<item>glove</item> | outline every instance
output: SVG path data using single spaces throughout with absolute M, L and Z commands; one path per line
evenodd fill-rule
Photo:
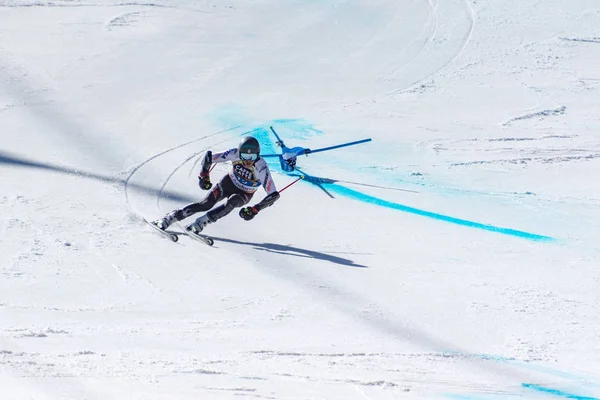
M 209 174 L 207 174 L 201 173 L 199 177 L 199 185 L 202 190 L 210 190 L 212 187 L 212 183 L 211 183 Z
M 255 207 L 245 207 L 241 209 L 239 213 L 240 217 L 247 221 L 248 221 L 254 218 L 254 216 L 258 214 L 259 210 Z

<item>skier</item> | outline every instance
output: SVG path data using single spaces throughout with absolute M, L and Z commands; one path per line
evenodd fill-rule
M 213 163 L 232 162 L 232 168 L 228 174 L 224 176 L 211 192 L 200 202 L 190 204 L 180 209 L 174 210 L 164 217 L 151 222 L 163 231 L 176 221 L 180 221 L 196 213 L 208 211 L 185 229 L 198 235 L 208 224 L 213 223 L 230 213 L 234 208 L 243 206 L 249 203 L 253 195 L 261 184 L 268 195 L 258 204 L 241 208 L 239 214 L 244 220 L 249 221 L 261 210 L 272 205 L 280 197 L 265 160 L 260 157 L 260 144 L 256 138 L 249 136 L 241 139 L 238 147 L 219 153 L 214 153 L 207 151 L 203 159 L 199 178 L 199 185 L 202 190 L 210 190 L 213 186 L 210 180 L 209 172 Z M 226 198 L 226 203 L 214 208 L 215 204 Z

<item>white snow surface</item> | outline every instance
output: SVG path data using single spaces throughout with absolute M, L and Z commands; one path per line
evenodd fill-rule
M 132 0 L 0 0 L 0 400 L 315 399 L 600 399 L 600 41 L 600 3 L 596 0 Z M 206 229 L 216 240 L 212 248 L 182 235 L 178 243 L 168 241 L 144 223 L 204 197 L 196 182 L 203 152 L 235 147 L 243 135 L 256 134 L 266 152 L 279 151 L 268 128 L 272 125 L 290 147 L 319 148 L 370 137 L 373 142 L 298 158 L 298 165 L 307 178 L 284 190 L 279 201 L 248 223 L 233 213 Z M 279 189 L 296 179 L 270 160 L 274 178 Z M 215 184 L 228 170 L 220 165 L 211 174 Z M 265 196 L 260 189 L 252 203 Z

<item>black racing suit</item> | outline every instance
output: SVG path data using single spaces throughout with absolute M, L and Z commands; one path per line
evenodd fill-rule
M 276 188 L 265 159 L 259 158 L 249 166 L 245 165 L 239 158 L 238 149 L 231 149 L 223 152 L 215 153 L 207 152 L 202 163 L 202 174 L 207 176 L 213 163 L 232 162 L 233 166 L 228 175 L 224 176 L 220 181 L 202 201 L 190 204 L 182 209 L 176 211 L 175 216 L 179 221 L 199 212 L 207 211 L 208 218 L 214 222 L 230 213 L 233 209 L 246 205 L 252 198 L 258 187 L 262 185 L 268 196 L 260 203 L 254 206 L 258 211 L 271 205 L 280 197 Z M 216 204 L 223 199 L 227 199 L 225 203 L 213 209 Z
M 190 204 L 177 212 L 176 217 L 177 220 L 182 220 L 194 214 L 205 211 L 209 211 L 207 214 L 210 220 L 214 222 L 228 214 L 236 207 L 241 207 L 250 201 L 254 193 L 245 192 L 234 185 L 230 176 L 226 175 L 221 180 L 203 200 L 199 202 Z M 211 210 L 221 199 L 228 199 L 225 203 Z

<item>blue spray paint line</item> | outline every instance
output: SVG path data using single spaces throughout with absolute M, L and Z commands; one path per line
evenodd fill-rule
M 593 385 L 600 388 L 600 381 L 595 377 L 581 375 L 563 371 L 543 365 L 539 365 L 530 362 L 517 359 L 513 357 L 507 357 L 498 355 L 486 354 L 472 354 L 460 352 L 449 351 L 444 353 L 453 354 L 458 356 L 462 355 L 468 357 L 472 357 L 480 359 L 506 363 L 508 363 L 517 367 L 537 372 L 551 375 L 558 378 L 581 382 L 586 382 L 587 385 Z
M 519 360 L 506 360 L 510 363 L 519 367 L 533 371 L 547 374 L 563 379 L 581 382 L 585 382 L 589 386 L 600 387 L 600 383 L 596 377 L 594 377 L 579 375 L 568 372 L 562 371 L 542 365 L 538 365 L 523 361 Z
M 539 385 L 526 383 L 522 383 L 522 387 L 551 395 L 568 399 L 581 400 L 600 400 L 600 398 L 594 397 L 582 396 L 562 391 L 562 390 L 555 389 L 544 387 Z
M 527 232 L 513 229 L 499 227 L 475 222 L 411 207 L 377 198 L 340 185 L 324 183 L 328 189 L 336 193 L 359 201 L 401 211 L 433 219 L 467 227 L 484 230 L 535 241 L 554 241 L 555 239 L 550 237 Z
M 479 354 L 454 351 L 444 351 L 442 354 L 452 355 L 456 357 L 472 358 L 510 364 L 513 366 L 535 372 L 551 375 L 555 377 L 576 382 L 585 382 L 586 386 L 600 387 L 600 380 L 596 377 L 589 376 L 571 373 L 543 365 L 539 365 L 530 362 L 517 359 L 513 357 L 507 357 L 499 355 L 487 354 Z

